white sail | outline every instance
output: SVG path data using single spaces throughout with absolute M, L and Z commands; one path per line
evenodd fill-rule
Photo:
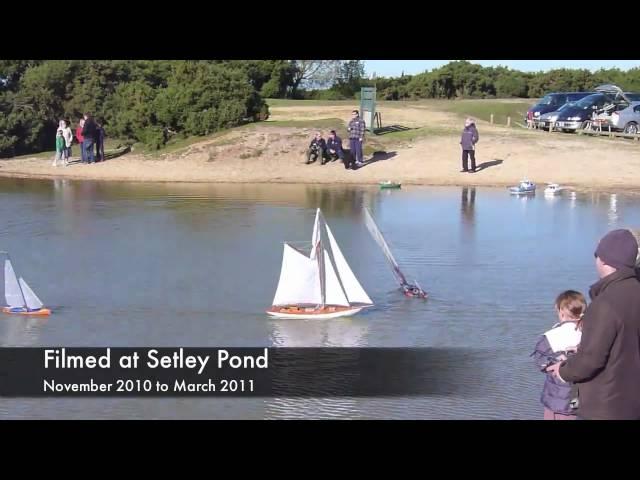
M 336 264 L 337 272 L 342 282 L 343 287 L 349 302 L 353 303 L 370 304 L 374 304 L 359 282 L 349 266 L 338 245 L 329 227 L 325 221 L 324 225 L 326 229 L 330 244 L 332 253 Z
M 15 273 L 9 259 L 5 259 L 4 271 L 5 283 L 5 298 L 8 306 L 12 308 L 21 307 L 25 307 L 26 303 Z
M 278 306 L 304 304 L 322 304 L 322 299 L 318 261 L 309 258 L 289 245 L 285 243 L 284 248 L 281 272 L 278 285 L 273 302 L 273 304 Z
M 324 250 L 325 291 L 326 296 L 324 301 L 328 305 L 350 306 L 349 300 L 347 298 L 326 250 Z
M 310 255 L 310 259 L 315 259 L 317 250 L 316 245 L 320 238 L 320 210 L 318 207 L 315 219 L 312 237 L 312 243 Z
M 43 304 L 41 301 L 33 291 L 22 277 L 19 280 L 19 282 L 23 293 L 27 308 L 31 310 L 37 310 L 42 308 Z
M 398 282 L 402 285 L 407 283 L 405 276 L 400 270 L 399 266 L 392 254 L 383 236 L 372 217 L 369 211 L 365 207 L 365 223 L 371 235 L 381 248 L 391 267 L 392 271 Z

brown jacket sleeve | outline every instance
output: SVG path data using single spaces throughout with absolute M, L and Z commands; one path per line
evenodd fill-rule
M 562 363 L 559 372 L 562 379 L 568 382 L 581 382 L 592 378 L 605 367 L 613 344 L 618 333 L 620 321 L 615 312 L 604 300 L 595 301 L 589 306 L 583 318 L 583 330 L 578 352 Z

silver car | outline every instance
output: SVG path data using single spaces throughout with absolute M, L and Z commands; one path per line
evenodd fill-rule
M 627 108 L 613 112 L 609 120 L 613 127 L 619 130 L 623 130 L 625 133 L 632 134 L 638 134 L 640 131 L 640 101 L 633 101 Z

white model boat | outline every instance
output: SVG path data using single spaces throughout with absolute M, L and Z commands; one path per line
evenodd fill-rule
M 272 317 L 294 319 L 327 319 L 354 315 L 366 307 L 371 307 L 373 303 L 350 268 L 319 208 L 316 214 L 310 252 L 307 254 L 285 241 L 280 277 L 272 307 L 265 312 Z M 328 242 L 323 241 L 323 233 L 328 237 Z
M 4 258 L 4 270 L 3 268 L 4 281 L 2 286 L 4 290 L 4 298 L 7 306 L 1 308 L 2 313 L 25 315 L 51 315 L 51 310 L 44 307 L 41 301 L 22 277 L 18 278 L 16 275 L 7 252 L 0 252 L 0 258 Z
M 527 194 L 535 193 L 536 189 L 536 184 L 526 179 L 523 179 L 518 186 L 509 187 L 510 193 L 514 195 Z
M 544 194 L 550 196 L 558 195 L 562 193 L 565 189 L 565 188 L 555 183 L 550 183 L 552 184 L 548 184 L 544 191 Z

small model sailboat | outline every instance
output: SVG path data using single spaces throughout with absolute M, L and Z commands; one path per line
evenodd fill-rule
M 33 291 L 21 276 L 18 280 L 7 252 L 0 252 L 0 258 L 4 257 L 4 280 L 3 284 L 4 290 L 4 296 L 7 306 L 2 308 L 2 312 L 11 314 L 32 315 L 50 315 L 51 311 L 43 306 L 42 302 Z
M 407 282 L 406 278 L 400 269 L 398 264 L 395 259 L 381 232 L 377 226 L 369 210 L 365 208 L 365 223 L 369 231 L 376 242 L 381 248 L 391 268 L 393 274 L 400 286 L 406 296 L 411 297 L 426 298 L 428 295 L 418 284 L 415 280 L 415 285 Z
M 309 255 L 285 241 L 280 277 L 272 307 L 265 313 L 278 318 L 325 319 L 354 315 L 366 307 L 371 307 L 373 303 L 350 268 L 319 208 L 316 215 Z M 323 232 L 328 238 L 328 243 L 323 240 Z

